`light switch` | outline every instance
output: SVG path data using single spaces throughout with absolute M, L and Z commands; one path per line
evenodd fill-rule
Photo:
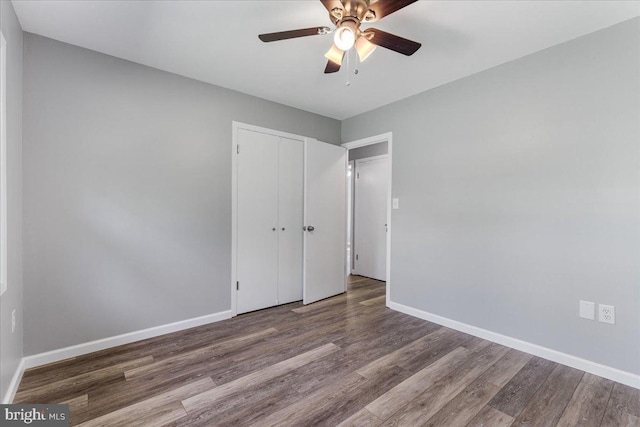
M 393 198 L 392 201 L 392 208 L 395 209 L 399 209 L 399 199 L 397 198 Z
M 582 319 L 583 318 L 591 320 L 595 320 L 595 306 L 594 302 L 591 302 L 580 300 L 580 304 L 579 315 Z

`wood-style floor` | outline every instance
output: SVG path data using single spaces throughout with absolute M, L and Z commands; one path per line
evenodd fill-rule
M 384 283 L 355 276 L 350 282 L 348 293 L 307 306 L 296 303 L 242 315 L 233 319 L 106 350 L 26 371 L 13 403 L 69 403 L 73 425 L 94 426 L 284 426 L 288 425 L 365 426 L 508 426 L 525 425 L 548 426 L 640 426 L 640 391 L 602 378 L 387 309 L 384 300 Z

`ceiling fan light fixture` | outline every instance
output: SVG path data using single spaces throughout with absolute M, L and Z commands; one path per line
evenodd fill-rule
M 344 25 L 335 30 L 334 41 L 335 45 L 341 50 L 346 51 L 353 47 L 355 40 L 355 31 L 348 25 Z
M 330 61 L 338 65 L 341 65 L 344 53 L 344 51 L 340 49 L 334 44 L 331 48 L 324 56 Z
M 371 54 L 376 49 L 376 45 L 368 41 L 365 35 L 361 35 L 357 40 L 355 44 L 355 48 L 357 52 L 360 62 L 364 62 Z

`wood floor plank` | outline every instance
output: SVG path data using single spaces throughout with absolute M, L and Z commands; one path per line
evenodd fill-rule
M 633 417 L 640 418 L 640 390 L 622 384 L 616 383 L 613 387 L 604 417 L 603 416 L 602 426 L 618 426 L 627 424 L 631 421 L 633 421 Z
M 640 425 L 640 417 L 635 416 L 631 414 L 627 413 L 626 419 L 623 422 L 622 426 L 625 427 L 639 427 Z
M 309 395 L 326 386 L 332 387 L 354 371 L 351 365 L 357 359 L 351 358 L 343 349 L 316 360 L 312 361 L 301 369 L 292 370 L 280 376 L 263 383 L 244 387 L 242 393 L 238 395 L 231 394 L 218 399 L 205 409 L 190 412 L 190 418 L 198 418 L 193 423 L 199 422 L 206 425 L 228 426 L 246 425 L 257 421 L 283 408 L 303 401 L 304 405 L 308 405 Z M 369 357 L 362 355 L 370 351 L 358 353 L 358 357 Z
M 538 389 L 551 373 L 558 364 L 538 357 L 533 357 L 529 361 L 501 390 L 488 404 L 495 409 L 515 418 L 525 407 Z
M 261 382 L 265 382 L 271 379 L 281 375 L 290 370 L 296 369 L 324 356 L 339 350 L 339 347 L 334 344 L 330 343 L 323 346 L 283 361 L 264 369 L 260 370 L 231 382 L 219 386 L 213 389 L 184 400 L 183 405 L 188 412 L 197 410 L 205 407 L 213 401 L 227 395 L 234 393 L 241 392 L 242 388 L 248 385 L 254 385 Z
M 571 400 L 567 406 L 558 423 L 559 427 L 587 426 L 591 427 L 595 427 L 599 426 L 603 418 L 611 393 L 614 382 L 600 377 L 586 373 L 577 388 Z
M 365 408 L 363 408 L 357 412 L 337 425 L 337 427 L 375 427 L 381 424 L 381 420 L 379 419 L 369 411 Z
M 65 404 L 69 405 L 70 421 L 70 425 L 77 425 L 80 421 L 80 417 L 87 412 L 88 408 L 88 394 L 84 394 L 77 397 L 63 401 L 59 402 L 61 404 Z
M 479 352 L 488 346 L 491 342 L 475 336 L 471 336 L 462 346 L 472 352 Z
M 349 326 L 349 321 L 336 320 L 332 323 L 320 328 L 315 328 L 310 325 L 303 334 L 279 335 L 265 341 L 263 346 L 259 346 L 231 357 L 232 364 L 224 360 L 212 369 L 211 375 L 214 380 L 220 384 L 235 380 L 252 372 L 266 367 L 292 357 L 302 352 L 330 343 L 335 342 L 346 334 L 345 329 Z M 355 323 L 366 324 L 367 317 L 365 316 Z
M 359 374 L 367 378 L 371 378 L 377 375 L 382 371 L 386 369 L 389 365 L 401 363 L 406 360 L 413 358 L 416 353 L 422 352 L 429 348 L 436 342 L 445 338 L 453 336 L 454 332 L 447 328 L 440 328 L 435 331 L 428 334 L 421 338 L 417 339 L 397 350 L 368 364 L 357 370 Z
M 87 393 L 82 395 L 74 398 L 58 402 L 61 404 L 67 404 L 70 406 L 70 410 L 74 412 L 75 412 L 79 410 L 87 409 L 86 408 L 88 404 L 88 397 Z
M 501 412 L 489 406 L 484 406 L 484 408 L 468 423 L 466 427 L 508 427 L 513 423 L 513 418 L 508 415 Z
M 446 339 L 439 340 L 435 342 L 426 349 L 408 360 L 399 362 L 398 365 L 407 370 L 415 372 L 429 365 L 458 347 L 464 347 L 473 337 L 469 335 L 455 331 L 452 332 L 455 332 Z
M 130 381 L 126 381 L 123 376 L 120 380 L 107 385 L 92 389 L 88 392 L 90 404 L 86 411 L 80 412 L 76 418 L 78 424 L 153 397 L 190 384 L 208 377 L 204 371 L 192 374 L 175 376 L 171 375 L 150 375 L 141 377 Z
M 324 388 L 314 393 L 309 396 L 309 401 L 314 403 L 310 409 L 317 411 L 321 411 L 325 410 L 324 406 L 330 401 L 326 397 L 338 396 L 342 396 L 357 387 L 358 385 L 368 380 L 354 372 L 338 381 L 331 388 Z M 310 414 L 300 411 L 307 405 L 294 404 L 286 407 L 258 421 L 254 426 L 289 426 L 302 425 L 300 420 Z
M 519 350 L 511 349 L 500 362 L 490 368 L 486 374 L 487 380 L 497 386 L 502 387 L 506 385 L 514 376 L 517 373 L 530 361 L 533 356 L 529 354 L 518 351 Z
M 367 306 L 372 305 L 380 304 L 384 304 L 386 301 L 386 297 L 387 296 L 384 295 L 380 296 L 369 299 L 359 302 L 359 304 Z
M 121 426 L 125 427 L 134 426 L 160 426 L 176 420 L 186 416 L 186 412 L 181 403 L 181 401 L 192 396 L 200 394 L 215 387 L 215 383 L 210 378 L 206 378 L 193 383 L 173 390 L 105 415 L 80 424 L 83 427 L 112 426 Z
M 464 426 L 479 413 L 482 408 L 497 394 L 500 388 L 487 381 L 480 380 L 476 380 L 457 395 L 423 425 L 428 426 L 438 427 L 445 426 Z
M 29 403 L 50 400 L 53 395 L 55 399 L 84 390 L 90 384 L 111 379 L 118 376 L 122 376 L 125 370 L 153 363 L 153 357 L 148 356 L 142 358 L 117 364 L 71 377 L 61 379 L 49 384 L 42 385 L 32 389 L 26 390 L 19 390 L 14 400 L 14 403 L 29 402 Z
M 398 406 L 403 406 L 415 398 L 441 378 L 460 366 L 469 355 L 469 351 L 459 347 L 444 356 L 412 376 L 400 384 L 367 405 L 366 408 L 377 417 L 382 420 L 385 420 L 395 412 Z
M 305 399 L 299 401 L 282 409 L 259 421 L 256 425 L 267 426 L 295 426 L 320 425 L 335 426 L 350 417 L 367 403 L 397 384 L 409 375 L 399 367 L 392 367 L 377 378 L 367 379 L 354 372 L 320 388 Z M 308 404 L 313 401 L 313 405 Z
M 138 410 L 141 414 L 132 413 L 133 407 L 123 408 L 121 418 L 117 419 L 101 420 L 101 418 L 96 418 L 79 425 L 83 427 L 140 427 L 161 427 L 167 424 L 184 418 L 187 414 L 185 410 L 179 402 L 172 402 L 155 409 L 152 414 L 148 414 L 146 408 L 139 408 Z
M 233 349 L 239 348 L 278 332 L 275 328 L 271 327 L 257 332 L 228 339 L 224 341 L 206 346 L 180 354 L 149 364 L 128 370 L 124 372 L 125 378 L 128 380 L 145 375 L 170 371 L 176 366 L 183 367 L 185 364 L 196 363 L 205 359 L 222 355 Z
M 335 395 L 327 397 L 322 405 L 325 409 L 309 411 L 307 408 L 303 413 L 307 412 L 302 419 L 302 423 L 296 425 L 328 425 L 332 426 L 336 425 L 356 412 L 365 405 L 398 384 L 405 380 L 410 374 L 401 368 L 395 366 L 390 368 L 381 375 L 374 378 L 367 379 L 363 382 L 358 384 L 352 389 L 348 390 L 341 395 Z
M 470 353 L 464 363 L 437 381 L 405 406 L 397 406 L 394 413 L 386 421 L 385 426 L 404 426 L 411 427 L 425 423 L 481 375 L 486 381 L 487 377 L 483 373 L 493 366 L 504 366 L 503 360 L 508 349 L 497 344 L 492 344 L 480 353 Z
M 512 426 L 543 426 L 556 425 L 575 391 L 584 374 L 584 372 L 562 365 L 558 365 L 549 376 L 524 409 L 515 419 Z
M 344 293 L 337 296 L 292 309 L 293 312 L 299 314 L 311 313 L 321 311 L 325 311 L 341 304 L 353 302 L 354 303 L 379 296 L 380 290 L 384 290 L 384 285 L 375 284 L 364 287 L 361 287 L 357 293 Z

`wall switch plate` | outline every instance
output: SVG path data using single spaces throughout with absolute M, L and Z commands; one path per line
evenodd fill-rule
M 12 310 L 11 319 L 11 332 L 14 333 L 16 324 L 16 309 Z
M 397 198 L 393 198 L 392 201 L 392 208 L 395 209 L 399 209 L 399 199 Z
M 615 307 L 609 305 L 599 304 L 599 314 L 598 318 L 599 322 L 607 323 L 611 324 L 615 324 Z
M 595 320 L 595 303 L 593 302 L 586 301 L 580 300 L 579 309 L 579 316 L 582 318 L 591 320 Z

